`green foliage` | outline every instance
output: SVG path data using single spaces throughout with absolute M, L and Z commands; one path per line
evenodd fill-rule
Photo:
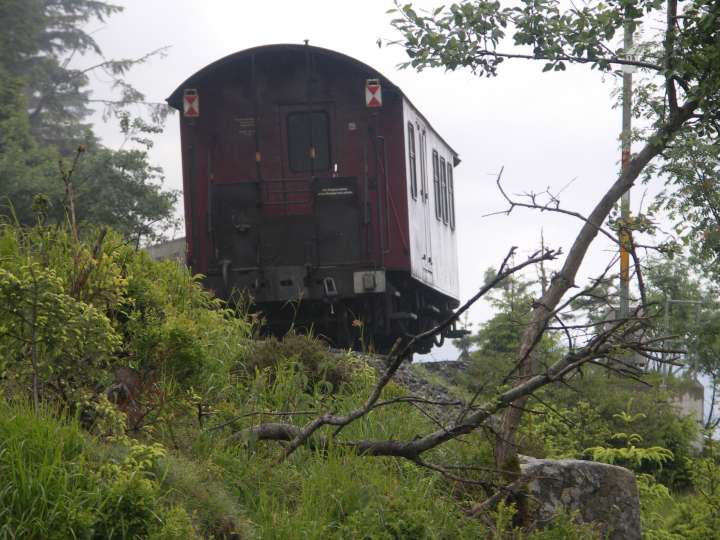
M 527 415 L 520 432 L 521 450 L 532 455 L 559 458 L 591 459 L 593 454 L 587 450 L 597 446 L 615 450 L 626 448 L 629 438 L 635 441 L 634 446 L 666 448 L 673 457 L 664 461 L 661 466 L 657 462 L 645 461 L 635 468 L 638 472 L 651 474 L 664 484 L 679 489 L 686 488 L 690 483 L 689 463 L 695 452 L 692 447 L 700 434 L 695 418 L 679 416 L 671 403 L 674 392 L 683 392 L 684 386 L 673 377 L 667 378 L 669 389 L 660 388 L 661 379 L 650 373 L 646 378 L 648 386 L 629 380 L 607 375 L 605 370 L 587 369 L 583 374 L 568 381 L 570 387 L 556 387 L 540 392 L 541 404 L 532 407 L 540 413 Z M 638 455 L 627 449 L 629 461 L 623 464 L 627 467 Z M 628 428 L 627 418 L 633 419 L 632 430 Z M 551 410 L 542 403 L 550 404 Z M 617 438 L 612 434 L 623 434 Z
M 0 295 L 5 300 L 0 308 L 0 376 L 16 386 L 32 385 L 35 402 L 44 393 L 51 392 L 68 402 L 76 402 L 83 398 L 83 392 L 102 378 L 101 371 L 108 366 L 112 354 L 120 346 L 120 339 L 106 313 L 104 300 L 122 294 L 123 283 L 115 267 L 106 260 L 93 258 L 88 248 L 80 246 L 73 252 L 72 242 L 64 231 L 41 228 L 25 231 L 9 226 L 0 226 Z M 81 276 L 89 275 L 80 294 L 75 288 Z M 92 266 L 83 266 L 93 260 Z
M 28 221 L 33 221 L 35 214 L 32 210 L 32 199 L 35 194 L 43 192 L 45 186 L 52 185 L 54 181 L 58 184 L 56 191 L 61 188 L 57 173 L 57 161 L 59 156 L 55 149 L 38 145 L 31 134 L 26 100 L 22 93 L 23 85 L 20 79 L 11 75 L 0 62 L 0 184 L 2 191 L 0 198 L 0 215 L 11 215 L 17 212 L 11 205 L 16 203 L 21 215 Z
M 516 363 L 523 330 L 529 318 L 532 305 L 536 294 L 535 283 L 516 276 L 512 276 L 504 280 L 502 288 L 488 295 L 489 302 L 496 312 L 490 319 L 479 325 L 477 333 L 469 338 L 476 347 L 471 353 L 466 382 L 477 381 L 470 383 L 470 390 L 474 392 L 480 390 L 482 395 L 488 396 L 496 392 Z M 556 338 L 545 333 L 536 349 L 544 363 L 550 364 L 557 358 L 560 348 Z M 493 278 L 496 271 L 491 268 L 486 271 L 485 278 L 486 283 Z
M 613 52 L 614 39 L 622 30 L 627 15 L 634 30 L 645 13 L 658 9 L 661 3 L 657 0 L 643 0 L 624 3 L 589 2 L 579 9 L 563 10 L 558 2 L 550 0 L 520 2 L 517 6 L 504 5 L 496 1 L 464 2 L 455 3 L 424 13 L 414 10 L 411 4 L 400 5 L 397 1 L 395 11 L 400 17 L 391 22 L 402 34 L 404 47 L 412 60 L 408 63 L 418 69 L 440 65 L 450 70 L 469 67 L 479 75 L 495 76 L 506 55 L 498 47 L 510 42 L 525 52 L 521 57 L 535 58 L 544 62 L 543 71 L 564 71 L 567 63 L 577 62 L 588 63 L 593 67 L 608 71 L 613 68 L 612 61 L 617 58 Z M 508 29 L 514 32 L 508 36 Z
M 313 385 L 324 382 L 330 385 L 329 391 L 340 389 L 341 385 L 349 380 L 352 369 L 352 362 L 350 358 L 331 353 L 322 342 L 307 335 L 300 335 L 291 333 L 279 339 L 273 337 L 260 341 L 255 341 L 242 362 L 242 368 L 248 373 L 253 374 L 257 371 L 268 370 L 271 379 L 276 371 L 291 362 L 296 362 L 301 369 L 309 385 Z
M 2 332 L 6 339 L 2 340 L 0 355 L 11 362 L 17 358 L 25 367 L 3 366 L 2 372 L 9 372 L 18 377 L 31 373 L 41 378 L 57 392 L 66 393 L 67 382 L 79 373 L 90 375 L 89 370 L 103 366 L 119 341 L 107 318 L 93 306 L 77 300 L 65 293 L 64 283 L 52 269 L 45 269 L 36 263 L 18 266 L 12 274 L 7 269 L 0 269 L 0 294 L 5 300 Z
M 678 514 L 672 521 L 669 528 L 671 532 L 680 537 L 692 540 L 703 538 L 710 538 L 716 535 L 720 527 L 720 468 L 718 464 L 717 455 L 712 455 L 698 461 L 694 466 L 692 472 L 693 483 L 699 495 L 687 503 L 680 506 Z
M 21 405 L 0 401 L 0 489 L 0 538 L 43 538 L 52 539 L 81 538 L 94 539 L 158 537 L 166 539 L 169 530 L 180 530 L 183 538 L 196 538 L 194 528 L 176 507 L 169 507 L 164 504 L 157 481 L 150 471 L 151 462 L 160 454 L 158 447 L 148 447 L 135 443 L 127 448 L 125 457 L 115 462 L 100 463 L 93 445 L 82 432 L 78 423 L 57 421 L 49 411 L 44 409 L 36 413 Z
M 179 197 L 179 192 L 163 190 L 164 175 L 162 169 L 150 163 L 148 153 L 142 149 L 109 149 L 98 145 L 86 144 L 84 152 L 76 167 L 72 177 L 73 191 L 75 195 L 75 209 L 81 226 L 104 225 L 110 227 L 135 243 L 146 242 L 157 239 L 163 230 L 177 225 L 172 216 Z M 47 215 L 47 220 L 54 223 L 61 222 L 64 217 L 64 187 L 56 174 L 42 186 L 42 192 L 48 195 L 53 203 Z M 10 198 L 23 222 L 27 222 L 27 196 L 21 199 L 11 193 Z M 157 228 L 156 221 L 161 221 L 161 229 Z
M 717 537 L 717 532 L 720 525 L 720 468 L 715 447 L 712 443 L 707 450 L 706 456 L 694 462 L 691 472 L 694 490 L 683 494 L 648 494 L 640 482 L 643 507 L 643 526 L 646 537 L 652 540 L 697 540 Z
M 112 382 L 112 372 L 117 366 L 137 369 L 145 383 L 138 398 L 143 424 L 157 423 L 164 429 L 172 429 L 170 420 L 217 398 L 223 391 L 231 368 L 245 349 L 252 327 L 203 290 L 187 270 L 172 262 L 155 262 L 128 246 L 114 233 L 90 236 L 92 243 L 76 242 L 66 230 L 54 227 L 40 226 L 25 230 L 11 225 L 0 225 L 0 292 L 6 301 L 0 307 L 0 379 L 7 393 L 23 394 L 28 387 L 36 401 L 59 398 L 72 408 L 86 411 L 90 417 L 98 416 L 102 390 Z M 161 380 L 166 383 L 153 388 Z
M 0 203 L 0 215 L 19 220 L 22 224 L 34 224 L 36 218 L 32 205 L 35 196 L 43 193 L 49 203 L 42 219 L 61 224 L 65 217 L 66 196 L 58 165 L 61 156 L 68 157 L 81 145 L 84 153 L 73 174 L 76 212 L 81 223 L 111 226 L 128 238 L 152 240 L 163 230 L 174 225 L 173 210 L 178 198 L 177 192 L 162 191 L 162 171 L 150 164 L 145 149 L 152 145 L 149 135 L 157 133 L 167 111 L 164 105 L 150 107 L 151 122 L 131 118 L 125 108 L 132 103 L 144 102 L 144 96 L 122 79 L 132 66 L 149 60 L 153 55 L 133 60 L 102 60 L 93 67 L 73 68 L 73 57 L 88 54 L 102 56 L 100 46 L 86 29 L 88 22 L 104 20 L 123 8 L 99 0 L 35 0 L 5 0 L 0 7 L 0 21 L 6 30 L 0 40 L 0 184 L 3 188 Z M 120 88 L 121 96 L 106 102 L 106 116 L 119 116 L 121 129 L 128 139 L 139 144 L 140 148 L 113 150 L 101 146 L 86 119 L 92 112 L 88 88 L 89 76 L 99 70 L 113 83 L 109 92 Z
M 646 463 L 653 464 L 660 468 L 674 457 L 672 451 L 660 446 L 645 447 L 639 446 L 643 441 L 642 436 L 636 433 L 624 432 L 619 432 L 611 435 L 610 439 L 619 445 L 615 447 L 605 447 L 601 446 L 593 447 L 587 450 L 594 460 L 611 464 L 618 464 L 632 468 L 639 468 Z M 629 413 L 630 404 L 628 410 L 615 414 L 614 417 L 618 419 L 629 429 L 637 422 L 644 420 L 648 416 L 643 413 Z
M 655 233 L 654 214 L 668 211 L 683 242 L 703 268 L 701 272 L 717 281 L 720 226 L 717 192 L 718 162 L 717 158 L 720 112 L 720 47 L 720 3 L 695 0 L 677 3 L 657 0 L 589 1 L 579 4 L 547 0 L 521 0 L 517 2 L 487 1 L 457 1 L 431 10 L 419 10 L 409 3 L 395 2 L 393 26 L 401 33 L 398 42 L 409 55 L 407 65 L 419 70 L 436 67 L 452 70 L 467 68 L 479 76 L 497 76 L 504 63 L 516 59 L 539 61 L 543 71 L 564 71 L 569 64 L 583 65 L 620 77 L 622 64 L 633 63 L 640 73 L 634 78 L 633 114 L 642 121 L 632 137 L 645 146 L 626 171 L 650 181 L 661 175 L 666 187 L 649 214 L 623 222 L 610 215 L 610 225 L 649 234 Z M 520 440 L 524 450 L 528 448 L 555 456 L 594 457 L 633 467 L 638 473 L 643 502 L 643 523 L 648 539 L 718 538 L 717 507 L 710 488 L 699 481 L 698 467 L 716 467 L 715 463 L 692 460 L 690 446 L 697 437 L 695 419 L 680 419 L 670 405 L 671 392 L 665 392 L 653 375 L 646 376 L 649 388 L 585 368 L 582 374 L 565 381 L 575 389 L 548 388 L 538 394 L 537 415 L 525 415 Z M 653 265 L 649 277 L 649 300 L 662 302 L 665 298 L 714 300 L 699 311 L 688 305 L 673 310 L 668 327 L 689 350 L 690 368 L 711 374 L 715 387 L 718 382 L 716 293 L 703 291 L 687 265 L 678 261 Z M 523 317 L 507 317 L 513 311 L 504 308 L 481 329 L 480 347 L 487 348 L 474 367 L 473 387 L 482 391 L 481 380 L 494 389 L 511 367 L 506 354 L 517 349 L 517 332 L 513 326 L 522 327 Z M 614 309 L 612 284 L 603 282 L 599 301 L 583 299 L 573 305 L 587 310 L 587 321 L 602 322 Z M 631 59 L 619 38 L 625 28 L 637 34 L 635 53 Z M 660 338 L 666 331 L 661 316 L 648 335 Z M 665 242 L 660 249 L 673 256 L 682 249 L 675 242 Z M 626 415 L 612 416 L 624 409 L 632 396 L 633 402 Z M 692 489 L 685 497 L 669 489 Z M 668 377 L 670 390 L 682 384 Z M 657 20 L 667 21 L 667 28 L 657 28 Z M 677 7 L 677 16 L 661 11 Z M 705 470 L 703 478 L 713 478 L 713 470 Z M 658 158 L 648 164 L 641 156 Z M 645 314 L 658 315 L 657 307 Z
M 602 536 L 593 524 L 579 524 L 575 522 L 573 515 L 564 512 L 557 515 L 548 523 L 544 523 L 541 528 L 527 532 L 513 525 L 513 521 L 517 511 L 515 505 L 501 501 L 491 515 L 493 523 L 491 534 L 486 538 L 494 540 L 601 540 Z
M 25 371 L 32 351 L 17 345 L 16 332 L 36 333 L 38 357 L 53 367 L 38 371 L 41 392 L 37 413 L 0 401 L 0 485 L 9 487 L 0 491 L 0 538 L 32 531 L 43 538 L 228 538 L 237 533 L 244 538 L 484 538 L 493 534 L 483 522 L 468 517 L 461 509 L 487 495 L 480 488 L 457 483 L 407 461 L 359 456 L 338 445 L 300 448 L 289 460 L 281 460 L 282 447 L 244 437 L 227 437 L 269 418 L 300 425 L 323 411 L 348 411 L 363 403 L 377 379 L 376 371 L 352 355 L 330 354 L 321 342 L 310 337 L 290 335 L 281 340 L 252 341 L 253 325 L 199 287 L 197 280 L 176 263 L 151 261 L 145 254 L 134 251 L 112 232 L 76 242 L 66 230 L 40 225 L 28 230 L 6 224 L 0 231 L 0 270 L 12 300 L 0 315 L 0 346 L 14 354 L 0 382 L 1 391 L 20 400 L 30 394 Z M 430 419 L 409 403 L 378 408 L 343 431 L 348 439 L 407 440 L 436 428 Z M 476 466 L 469 474 L 493 486 L 491 447 L 483 434 L 473 433 L 435 449 L 426 458 L 434 462 Z M 115 367 L 132 368 L 138 376 L 134 407 L 118 410 L 105 393 Z M 560 521 L 535 538 L 583 537 L 582 528 Z M 74 394 L 63 399 L 48 389 L 54 373 L 63 373 Z M 36 289 L 53 293 L 52 301 L 36 302 L 31 271 L 43 277 Z M 66 314 L 92 313 L 98 328 L 82 326 Z M 58 323 L 68 328 L 59 354 L 51 331 Z M 405 395 L 407 390 L 389 383 L 380 399 L 391 399 Z M 37 304 L 36 322 L 17 317 Z M 63 420 L 70 410 L 78 420 Z M 63 413 L 49 412 L 56 403 Z M 90 364 L 90 354 L 97 354 L 97 362 Z M 134 429 L 125 433 L 125 419 Z
M 233 479 L 238 487 L 238 495 L 245 505 L 258 529 L 258 536 L 262 538 L 373 538 L 382 539 L 405 538 L 465 538 L 482 537 L 484 528 L 475 521 L 464 517 L 457 506 L 444 492 L 441 481 L 433 474 L 424 472 L 412 466 L 352 456 L 340 451 L 334 451 L 320 460 L 318 456 L 303 456 L 301 463 L 273 466 L 256 462 L 251 465 L 241 454 L 233 458 L 241 464 L 228 472 L 238 476 Z
M 185 539 L 192 540 L 199 539 L 202 537 L 197 535 L 190 517 L 187 512 L 183 507 L 178 505 L 173 507 L 166 511 L 162 525 L 159 529 L 151 532 L 148 537 L 149 540 L 170 540 Z
M 227 538 L 232 532 L 240 533 L 241 538 L 251 538 L 252 528 L 245 516 L 245 512 L 237 498 L 229 492 L 225 484 L 224 471 L 208 459 L 203 457 L 193 460 L 178 454 L 169 454 L 160 460 L 155 470 L 164 498 L 182 512 L 179 517 L 190 516 L 191 521 L 199 529 L 217 538 Z M 202 438 L 201 434 L 195 433 L 197 437 Z
M 552 408 L 541 404 L 532 408 L 533 414 L 528 415 L 526 422 L 520 429 L 519 438 L 526 452 L 534 456 L 545 456 L 556 459 L 575 458 L 587 458 L 586 449 L 592 446 L 603 444 L 611 439 L 611 428 L 610 424 L 595 405 L 583 398 L 570 408 L 556 404 Z
M 688 130 L 710 143 L 717 136 L 718 102 L 720 98 L 720 78 L 715 69 L 720 57 L 717 35 L 720 8 L 717 3 L 700 0 L 685 2 L 680 11 L 681 15 L 665 33 L 649 27 L 637 49 L 635 58 L 629 59 L 618 38 L 626 25 L 634 32 L 666 6 L 661 0 L 632 0 L 621 2 L 588 1 L 581 6 L 566 5 L 554 0 L 523 0 L 517 3 L 484 0 L 473 2 L 456 2 L 431 10 L 416 10 L 412 4 L 395 2 L 393 26 L 400 32 L 400 42 L 410 59 L 407 64 L 419 70 L 430 67 L 440 67 L 450 70 L 466 68 L 481 76 L 496 76 L 504 62 L 518 58 L 539 61 L 545 71 L 564 71 L 569 64 L 579 64 L 619 75 L 622 63 L 633 62 L 645 78 L 636 77 L 635 115 L 646 117 L 654 127 L 661 125 L 673 113 L 669 86 L 679 102 L 685 99 L 696 100 L 701 116 Z

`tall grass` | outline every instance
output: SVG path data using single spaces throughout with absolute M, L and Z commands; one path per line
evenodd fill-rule
M 195 530 L 183 506 L 167 504 L 161 495 L 159 483 L 142 469 L 111 458 L 112 452 L 97 448 L 98 444 L 82 431 L 78 422 L 72 419 L 59 420 L 54 411 L 42 407 L 36 414 L 29 405 L 0 401 L 0 525 L 0 539 L 64 540 L 71 539 L 93 539 L 102 540 L 139 538 L 166 539 L 179 532 L 184 540 L 196 538 Z
M 0 403 L 0 513 L 0 538 L 86 538 L 91 535 L 93 522 L 92 509 L 97 507 L 102 497 L 100 488 L 88 473 L 84 450 L 87 443 L 77 422 L 69 421 L 61 424 L 54 420 L 50 410 L 44 409 L 35 414 L 28 405 Z

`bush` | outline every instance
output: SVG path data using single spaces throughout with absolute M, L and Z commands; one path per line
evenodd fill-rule
M 307 378 L 309 387 L 313 386 L 319 383 L 327 383 L 331 392 L 337 392 L 343 384 L 348 382 L 353 371 L 351 362 L 348 357 L 330 352 L 323 342 L 311 336 L 289 333 L 280 340 L 274 337 L 253 343 L 240 367 L 247 373 L 252 375 L 257 371 L 263 371 L 267 370 L 271 377 L 277 372 L 278 366 L 293 361 L 297 363 Z
M 649 375 L 647 387 L 631 380 L 615 377 L 608 377 L 606 372 L 589 370 L 581 377 L 576 377 L 568 382 L 573 390 L 562 387 L 547 388 L 539 396 L 541 400 L 551 406 L 539 405 L 532 408 L 540 414 L 526 414 L 521 432 L 522 451 L 533 455 L 554 458 L 569 458 L 592 459 L 592 454 L 586 449 L 597 446 L 620 448 L 624 446 L 624 441 L 613 438 L 613 434 L 628 431 L 621 412 L 631 415 L 644 414 L 642 421 L 633 424 L 632 429 L 641 439 L 644 447 L 662 447 L 670 451 L 674 457 L 660 466 L 652 463 L 644 463 L 637 472 L 653 474 L 661 483 L 674 488 L 687 488 L 690 484 L 690 475 L 688 465 L 693 454 L 692 443 L 698 438 L 698 427 L 694 419 L 680 417 L 671 404 L 671 394 L 661 389 L 656 381 Z

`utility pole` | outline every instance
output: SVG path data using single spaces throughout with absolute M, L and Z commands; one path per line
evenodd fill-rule
M 621 218 L 622 226 L 620 230 L 620 308 L 619 312 L 621 319 L 629 316 L 629 280 L 630 276 L 629 267 L 630 232 L 627 228 L 630 217 L 630 188 L 621 196 Z M 626 171 L 630 161 L 631 149 L 632 85 L 632 74 L 635 69 L 634 66 L 624 65 L 623 69 L 622 113 L 621 160 L 622 173 Z M 631 25 L 631 21 L 627 16 L 628 11 L 626 9 L 626 19 L 624 27 L 624 41 L 623 45 L 625 58 L 629 59 L 633 44 L 633 29 Z

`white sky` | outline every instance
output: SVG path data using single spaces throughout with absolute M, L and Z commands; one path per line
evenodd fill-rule
M 562 194 L 562 205 L 586 214 L 616 176 L 619 155 L 620 109 L 612 109 L 611 93 L 617 83 L 614 79 L 580 66 L 563 73 L 541 73 L 542 63 L 519 60 L 504 62 L 496 79 L 480 78 L 466 72 L 399 70 L 396 66 L 407 59 L 401 46 L 377 48 L 377 38 L 398 39 L 386 11 L 393 7 L 391 0 L 266 0 L 262 2 L 255 0 L 114 0 L 126 10 L 112 18 L 94 34 L 108 58 L 137 57 L 162 46 L 171 45 L 167 57 L 134 69 L 128 78 L 152 101 L 163 101 L 187 76 L 221 57 L 246 48 L 273 43 L 299 43 L 308 38 L 311 44 L 339 51 L 371 65 L 399 86 L 459 153 L 463 163 L 455 170 L 461 293 L 462 300 L 472 295 L 482 283 L 483 271 L 490 265 L 497 267 L 512 244 L 518 247 L 518 261 L 538 247 L 542 226 L 548 247 L 562 247 L 566 253 L 582 222 L 553 214 L 517 210 L 510 216 L 482 217 L 507 207 L 495 185 L 495 176 L 503 165 L 507 192 L 558 190 L 576 178 Z M 178 119 L 171 116 L 164 134 L 158 137 L 150 159 L 165 169 L 167 188 L 182 188 Z M 610 258 L 609 244 L 599 237 L 580 273 L 585 277 L 598 273 Z M 115 125 L 98 126 L 106 144 L 113 147 L 121 140 Z M 484 303 L 472 310 L 471 320 L 481 321 L 491 313 Z M 455 357 L 452 348 L 446 346 L 432 354 L 438 359 Z M 95 98 L 107 95 L 100 77 L 94 80 Z M 436 6 L 444 2 L 415 2 L 420 6 Z M 641 187 L 633 195 L 635 203 L 641 198 Z

